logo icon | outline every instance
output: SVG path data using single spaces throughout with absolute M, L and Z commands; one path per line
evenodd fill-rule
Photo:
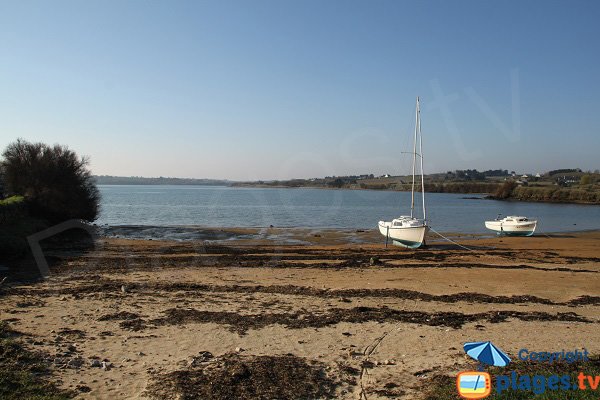
M 491 391 L 491 379 L 489 373 L 483 372 L 468 371 L 466 372 L 462 372 L 458 374 L 456 382 L 458 392 L 460 396 L 466 399 L 482 399 L 490 395 Z
M 483 364 L 500 367 L 503 367 L 509 364 L 511 360 L 505 353 L 489 341 L 485 342 L 471 342 L 465 343 L 463 347 L 465 351 L 469 356 Z
M 456 384 L 459 395 L 463 398 L 468 399 L 483 399 L 490 395 L 491 391 L 491 379 L 489 374 L 483 371 L 485 365 L 504 367 L 512 360 L 501 350 L 495 346 L 489 341 L 484 342 L 471 342 L 465 343 L 463 347 L 465 352 L 472 358 L 479 361 L 479 371 L 468 371 L 459 373 L 457 377 Z

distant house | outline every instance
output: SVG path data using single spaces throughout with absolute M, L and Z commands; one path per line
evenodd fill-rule
M 524 174 L 520 177 L 523 179 L 527 179 L 528 177 L 528 175 L 526 174 Z
M 385 174 L 379 177 L 382 178 L 388 178 L 392 176 L 389 174 Z
M 537 178 L 541 178 L 541 177 L 540 173 L 538 173 L 534 176 Z

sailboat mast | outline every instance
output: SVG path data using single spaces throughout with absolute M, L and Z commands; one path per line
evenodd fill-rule
M 420 113 L 420 107 L 419 100 L 417 97 L 417 107 L 418 121 L 419 149 L 421 168 L 421 177 L 422 195 L 423 217 L 425 224 L 426 222 L 426 210 L 425 201 L 424 178 L 423 161 L 422 138 L 421 126 Z
M 419 99 L 417 96 L 416 117 L 415 128 L 413 146 L 413 153 L 412 176 L 411 200 L 411 218 L 415 217 L 414 216 L 414 200 L 415 178 L 416 152 L 417 135 L 419 120 Z

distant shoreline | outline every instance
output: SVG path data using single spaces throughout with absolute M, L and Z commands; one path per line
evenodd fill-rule
M 304 185 L 300 186 L 273 185 L 265 184 L 257 184 L 234 182 L 226 183 L 96 183 L 100 186 L 204 186 L 220 186 L 232 188 L 247 188 L 276 189 L 306 189 L 329 190 L 345 190 L 368 191 L 405 192 L 409 192 L 411 189 L 356 187 L 333 187 Z M 513 196 L 505 198 L 495 198 L 490 192 L 474 191 L 454 191 L 426 190 L 425 192 L 429 194 L 441 193 L 454 194 L 474 195 L 483 196 L 479 198 L 466 197 L 465 200 L 492 200 L 508 202 L 542 203 L 561 204 L 571 204 L 596 206 L 600 204 L 600 198 L 596 201 L 589 201 L 574 199 L 569 196 L 565 199 L 524 198 L 520 196 Z M 570 189 L 556 189 L 567 194 L 574 191 Z M 536 188 L 525 188 L 528 189 L 538 189 Z
M 518 185 L 510 181 L 429 181 L 425 180 L 426 193 L 448 193 L 483 196 L 483 199 L 540 203 L 595 205 L 600 205 L 600 190 L 594 185 L 571 187 L 534 183 L 530 185 Z M 136 186 L 147 185 L 158 186 L 163 185 L 186 186 L 221 186 L 235 188 L 303 189 L 354 190 L 389 191 L 405 192 L 410 191 L 412 187 L 411 183 L 406 183 L 405 177 L 392 177 L 384 179 L 371 179 L 347 181 L 329 178 L 318 180 L 296 179 L 284 181 L 255 181 L 247 182 L 211 179 L 179 178 L 158 177 L 154 178 L 137 177 L 93 176 L 97 185 L 129 185 Z M 420 190 L 420 184 L 416 184 L 415 190 Z M 503 192 L 506 185 L 511 187 Z
M 212 179 L 182 178 L 158 177 L 151 178 L 143 177 L 125 177 L 102 175 L 95 175 L 93 178 L 97 185 L 195 185 L 218 186 L 230 186 L 233 182 L 228 180 Z
M 425 192 L 429 194 L 436 193 L 461 194 L 470 195 L 479 195 L 484 197 L 478 198 L 464 198 L 467 199 L 475 199 L 517 202 L 541 203 L 564 204 L 595 205 L 600 205 L 600 195 L 597 201 L 589 201 L 577 199 L 571 196 L 561 199 L 525 197 L 526 193 L 520 193 L 525 190 L 534 191 L 543 189 L 534 187 L 520 187 L 512 196 L 505 198 L 497 198 L 489 191 L 476 191 L 482 185 L 478 183 L 450 183 L 449 185 L 453 185 L 466 188 L 466 190 L 458 191 L 441 189 L 438 184 L 435 190 L 427 190 L 427 184 Z M 410 188 L 382 188 L 360 187 L 355 186 L 333 187 L 304 185 L 296 186 L 243 183 L 233 183 L 230 187 L 249 188 L 288 189 L 304 189 L 308 188 L 312 189 L 333 190 L 359 190 L 382 191 L 410 192 Z M 565 193 L 579 193 L 572 189 L 556 188 L 554 192 Z M 490 183 L 486 185 L 495 185 Z

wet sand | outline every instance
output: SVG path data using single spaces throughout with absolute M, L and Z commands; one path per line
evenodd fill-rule
M 489 238 L 466 235 L 451 235 L 470 251 L 431 236 L 426 249 L 410 250 L 384 246 L 380 236 L 373 231 L 247 229 L 201 230 L 196 238 L 177 241 L 101 238 L 95 251 L 77 255 L 61 248 L 45 252 L 54 263 L 50 279 L 32 284 L 9 284 L 0 298 L 1 320 L 8 320 L 13 328 L 27 334 L 30 347 L 47 353 L 64 388 L 86 387 L 92 390 L 80 394 L 81 399 L 148 398 L 168 373 L 188 370 L 202 351 L 219 357 L 233 352 L 241 357 L 292 355 L 323 366 L 338 382 L 335 395 L 342 399 L 419 398 L 432 374 L 454 374 L 473 365 L 461 349 L 464 342 L 491 340 L 513 357 L 524 347 L 534 351 L 556 351 L 586 348 L 592 354 L 600 354 L 600 231 L 524 238 Z M 92 366 L 93 359 L 112 363 L 108 369 Z

